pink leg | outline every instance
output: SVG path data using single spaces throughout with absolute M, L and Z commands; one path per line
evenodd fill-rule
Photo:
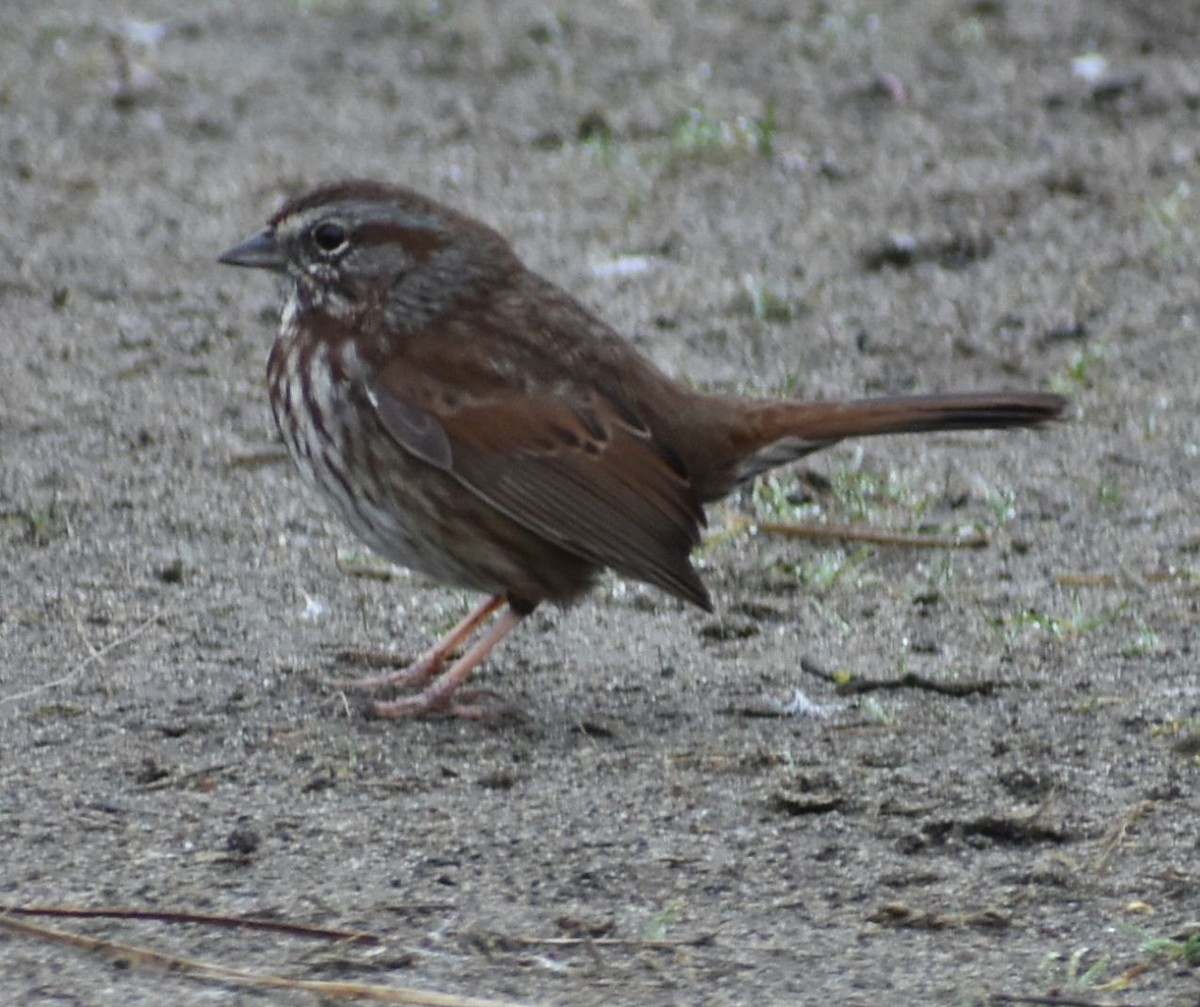
M 422 716 L 431 713 L 446 713 L 454 716 L 483 719 L 496 712 L 485 706 L 459 703 L 453 699 L 453 694 L 490 652 L 525 617 L 509 607 L 485 634 L 442 675 L 419 694 L 389 702 L 376 702 L 372 708 L 375 714 L 382 717 L 397 719 Z
M 422 686 L 438 672 L 451 653 L 458 648 L 469 635 L 504 603 L 504 595 L 495 595 L 484 600 L 469 613 L 436 644 L 414 662 L 400 670 L 366 678 L 353 680 L 340 680 L 334 683 L 336 687 L 360 690 L 374 690 L 389 686 L 408 688 Z

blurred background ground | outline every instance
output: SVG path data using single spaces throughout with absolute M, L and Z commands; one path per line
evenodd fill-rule
M 3 903 L 186 909 L 366 929 L 385 941 L 365 949 L 234 930 L 90 921 L 76 931 L 295 978 L 365 981 L 546 1004 L 986 1003 L 998 994 L 1065 995 L 1096 1003 L 1196 1005 L 1200 868 L 1197 496 L 1200 279 L 1200 15 L 1186 2 L 947 0 L 707 3 L 213 2 L 10 2 L 0 32 L 0 343 L 8 373 L 0 403 L 0 887 Z M 402 573 L 364 577 L 360 553 L 275 454 L 261 371 L 277 318 L 276 290 L 216 265 L 217 253 L 258 227 L 283 196 L 341 174 L 402 181 L 482 217 L 510 236 L 525 259 L 592 305 L 670 371 L 711 388 L 816 397 L 1001 386 L 1057 388 L 1074 400 L 1070 422 L 1033 434 L 914 438 L 841 446 L 714 510 L 702 561 L 719 609 L 710 617 L 612 580 L 575 611 L 538 613 L 493 659 L 482 679 L 528 712 L 524 723 L 368 722 L 333 689 L 345 649 L 380 646 L 415 655 L 470 602 Z M 257 992 L 128 967 L 25 937 L 0 933 L 0 992 L 7 1004 L 314 1003 L 310 993 Z M 987 532 L 988 549 L 951 553 L 791 542 L 747 530 L 762 517 Z M 848 693 L 800 668 L 805 655 L 839 677 L 948 684 Z M 820 714 L 780 715 L 799 691 Z

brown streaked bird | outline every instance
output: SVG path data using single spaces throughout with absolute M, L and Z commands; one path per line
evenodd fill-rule
M 439 581 L 488 595 L 444 639 L 403 671 L 355 683 L 368 688 L 390 685 L 421 690 L 374 707 L 383 716 L 404 717 L 438 712 L 482 717 L 489 709 L 455 691 L 500 640 L 540 604 L 576 601 L 606 567 L 710 611 L 711 599 L 689 558 L 705 522 L 703 506 L 769 469 L 852 436 L 1031 426 L 1059 417 L 1067 402 L 1056 394 L 998 392 L 807 402 L 731 398 L 697 392 L 670 379 L 597 316 L 556 285 L 527 269 L 501 235 L 482 223 L 406 188 L 356 179 L 323 186 L 286 203 L 260 232 L 222 254 L 220 262 L 278 272 L 288 281 L 281 325 L 267 364 L 270 398 L 277 426 L 298 469 L 367 545 L 388 559 Z M 456 659 L 451 656 L 500 608 L 501 615 Z

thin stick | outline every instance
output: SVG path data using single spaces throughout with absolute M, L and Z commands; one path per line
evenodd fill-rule
M 229 459 L 229 466 L 235 468 L 254 468 L 286 462 L 289 458 L 286 449 L 282 446 L 233 453 Z
M 964 536 L 943 536 L 914 534 L 881 529 L 836 524 L 814 525 L 772 521 L 765 521 L 756 523 L 759 531 L 791 537 L 821 540 L 855 541 L 873 544 L 925 548 L 947 548 L 978 549 L 990 546 L 990 539 L 980 532 Z
M 1040 1005 L 1040 1007 L 1108 1007 L 1097 1001 L 1066 998 L 1054 995 L 1050 996 L 1028 995 L 991 994 L 987 1001 L 992 1004 L 1031 1005 Z M 1134 1004 L 1123 1004 L 1122 1007 L 1138 1007 Z
M 0 914 L 27 916 L 45 916 L 63 918 L 103 918 L 153 920 L 170 923 L 195 923 L 215 926 L 273 931 L 299 936 L 374 944 L 381 942 L 379 937 L 366 932 L 320 927 L 305 924 L 259 918 L 165 910 L 155 910 L 119 907 L 22 906 L 0 904 Z
M 840 695 L 869 693 L 875 691 L 889 691 L 910 688 L 955 697 L 963 697 L 975 695 L 992 695 L 1001 687 L 999 683 L 989 680 L 947 682 L 929 678 L 910 671 L 894 678 L 882 679 L 872 679 L 840 675 L 828 671 L 808 657 L 801 657 L 800 669 L 833 685 Z

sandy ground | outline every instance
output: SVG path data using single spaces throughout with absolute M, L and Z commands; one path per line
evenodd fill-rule
M 377 983 L 536 1004 L 986 1004 L 1003 995 L 1062 995 L 1103 1005 L 1200 1003 L 1200 868 L 1197 460 L 1200 453 L 1200 15 L 1184 0 L 659 3 L 220 2 L 195 4 L 8 1 L 0 32 L 0 344 L 6 363 L 0 430 L 0 898 L 6 905 L 107 906 L 243 915 L 371 932 L 375 946 L 161 921 L 40 921 L 96 937 L 295 979 Z M 279 460 L 261 378 L 278 302 L 267 278 L 218 267 L 215 255 L 256 228 L 286 194 L 343 174 L 400 180 L 477 214 L 508 234 L 529 262 L 593 305 L 670 371 L 712 388 L 814 397 L 1007 386 L 1057 388 L 1074 400 L 1070 421 L 1038 433 L 897 439 L 838 447 L 715 509 L 701 559 L 719 607 L 712 617 L 611 579 L 577 610 L 539 613 L 491 661 L 481 680 L 527 711 L 521 723 L 371 722 L 332 687 L 356 647 L 416 654 L 473 601 L 396 571 L 366 577 L 361 552 Z M 316 1003 L 316 994 L 198 980 L 0 930 L 0 999 L 10 1004 Z M 750 532 L 764 518 L 988 534 L 987 549 L 947 551 L 805 542 Z

